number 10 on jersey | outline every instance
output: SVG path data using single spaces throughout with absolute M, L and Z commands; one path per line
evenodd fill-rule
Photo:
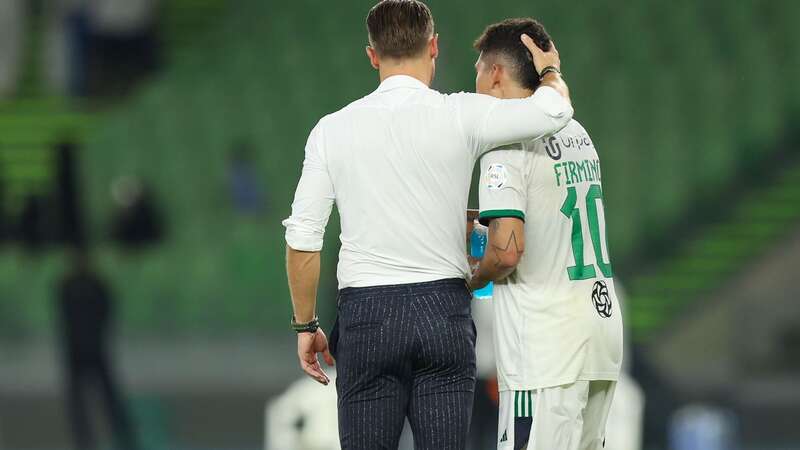
M 567 187 L 567 196 L 561 208 L 561 212 L 568 218 L 572 220 L 571 242 L 575 265 L 567 268 L 567 272 L 570 280 L 582 280 L 591 279 L 597 276 L 595 264 L 585 264 L 584 255 L 584 241 L 583 228 L 581 220 L 581 210 L 577 204 L 577 192 L 575 186 Z M 592 184 L 586 194 L 584 208 L 589 228 L 589 232 L 594 251 L 597 266 L 606 278 L 614 277 L 609 255 L 603 255 L 603 241 L 607 241 L 605 236 L 601 236 L 598 212 L 598 207 L 603 208 L 602 190 L 600 184 Z

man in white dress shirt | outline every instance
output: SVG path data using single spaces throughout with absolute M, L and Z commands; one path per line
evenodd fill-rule
M 430 9 L 417 0 L 384 0 L 372 8 L 366 20 L 370 39 L 366 54 L 382 80 L 377 90 L 319 121 L 311 132 L 305 150 L 305 158 L 290 217 L 286 219 L 287 271 L 294 310 L 293 327 L 298 333 L 298 356 L 303 370 L 323 385 L 329 382 L 317 359 L 320 352 L 329 365 L 336 356 L 340 439 L 343 450 L 396 449 L 406 417 L 412 427 L 416 450 L 464 449 L 469 426 L 475 380 L 475 332 L 470 313 L 471 296 L 465 281 L 470 271 L 466 260 L 464 216 L 473 166 L 480 155 L 497 146 L 548 136 L 562 129 L 573 116 L 568 91 L 559 73 L 560 61 L 555 47 L 544 53 L 527 36 L 523 37 L 543 86 L 528 98 L 506 100 L 475 94 L 445 95 L 430 89 L 439 45 Z M 341 218 L 338 315 L 330 347 L 314 312 L 324 231 L 334 202 Z

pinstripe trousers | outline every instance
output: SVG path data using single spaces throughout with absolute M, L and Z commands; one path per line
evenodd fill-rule
M 360 288 L 347 288 L 340 291 L 336 324 L 331 334 L 331 347 L 337 362 L 337 386 L 340 436 L 342 450 L 396 450 L 402 429 L 407 417 L 412 430 L 416 450 L 465 450 L 473 402 L 476 372 L 475 351 L 476 333 L 470 310 L 471 295 L 462 279 L 448 279 L 434 282 Z

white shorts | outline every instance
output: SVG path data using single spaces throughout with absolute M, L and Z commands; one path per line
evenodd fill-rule
M 603 448 L 605 439 L 605 429 L 616 385 L 615 381 L 579 381 L 572 384 L 528 391 L 500 391 L 498 439 L 498 450 L 599 450 Z

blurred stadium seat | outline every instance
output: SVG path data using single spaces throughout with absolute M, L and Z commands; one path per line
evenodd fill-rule
M 363 5 L 347 4 L 311 16 L 317 5 L 309 0 L 280 4 L 243 0 L 226 9 L 217 1 L 167 3 L 166 36 L 177 43 L 172 65 L 92 127 L 83 161 L 93 229 L 103 232 L 113 209 L 109 188 L 116 177 L 134 175 L 150 183 L 168 211 L 169 243 L 133 258 L 120 257 L 106 244 L 102 257 L 117 284 L 128 286 L 122 296 L 131 330 L 154 331 L 161 329 L 255 331 L 282 324 L 288 313 L 282 262 L 281 218 L 287 214 L 307 132 L 317 118 L 368 91 L 376 77 L 364 60 Z M 635 327 L 644 331 L 666 320 L 660 305 L 637 307 L 676 282 L 659 270 L 665 281 L 653 281 L 647 270 L 660 255 L 647 250 L 654 242 L 672 246 L 673 232 L 687 222 L 694 228 L 707 222 L 705 205 L 721 210 L 733 203 L 724 197 L 733 185 L 745 190 L 751 181 L 739 177 L 745 168 L 772 160 L 800 112 L 800 98 L 794 78 L 798 75 L 798 31 L 787 18 L 798 11 L 797 1 L 723 2 L 659 1 L 636 5 L 610 0 L 579 8 L 567 1 L 532 8 L 506 0 L 469 11 L 448 0 L 433 5 L 443 43 L 437 86 L 445 90 L 472 90 L 474 53 L 468 45 L 488 20 L 510 15 L 537 15 L 548 25 L 565 57 L 565 69 L 573 90 L 578 118 L 591 130 L 604 161 L 607 209 L 611 212 L 610 239 L 618 272 L 631 280 Z M 248 139 L 257 150 L 255 160 L 266 187 L 266 214 L 255 220 L 237 217 L 224 192 L 230 148 L 240 139 Z M 22 275 L 30 279 L 29 310 L 41 309 L 49 291 L 39 282 L 60 265 L 54 255 L 51 262 Z M 325 271 L 325 291 L 329 299 L 335 286 L 332 270 Z M 41 325 L 42 315 L 25 312 L 29 326 Z M 203 35 L 185 30 L 212 24 L 212 31 Z M 328 248 L 336 248 L 337 234 L 334 228 L 327 235 Z M 719 264 L 737 265 L 738 258 L 715 257 Z M 332 250 L 324 255 L 330 267 L 337 256 Z M 0 265 L 12 266 L 11 257 L 3 256 Z M 769 208 L 756 201 L 750 208 Z
M 158 17 L 165 64 L 127 96 L 111 99 L 61 99 L 47 89 L 38 47 L 46 40 L 42 16 L 27 23 L 14 83 L 17 93 L 0 101 L 0 207 L 18 210 L 26 194 L 51 184 L 51 145 L 66 135 L 83 143 L 81 180 L 90 232 L 97 244 L 95 259 L 117 290 L 125 336 L 256 336 L 284 334 L 290 311 L 285 279 L 282 218 L 287 214 L 303 156 L 305 140 L 315 121 L 375 88 L 377 77 L 363 56 L 366 39 L 363 17 L 370 2 L 267 2 L 260 0 L 164 0 Z M 537 16 L 556 39 L 579 119 L 591 133 L 603 161 L 605 198 L 616 273 L 628 290 L 627 315 L 633 338 L 674 371 L 688 373 L 706 362 L 705 348 L 684 350 L 708 336 L 702 305 L 724 295 L 727 283 L 753 264 L 769 267 L 763 260 L 787 236 L 800 232 L 800 60 L 800 2 L 793 0 L 703 1 L 684 0 L 637 2 L 620 0 L 539 2 L 438 0 L 431 3 L 440 36 L 441 53 L 434 87 L 444 91 L 474 90 L 472 41 L 487 23 L 510 16 Z M 54 286 L 68 262 L 60 246 L 35 255 L 5 241 L 0 256 L 0 339 L 50 338 Z M 135 179 L 151 189 L 165 217 L 165 241 L 137 251 L 122 249 L 111 238 L 111 222 L 118 207 L 111 192 L 123 181 Z M 241 214 L 230 195 L 231 162 L 241 145 L 253 149 L 254 184 L 263 189 L 255 214 Z M 145 396 L 132 404 L 150 444 L 166 448 L 173 443 L 169 430 L 173 409 Z M 728 369 L 740 363 L 758 375 L 765 350 L 732 348 L 718 336 L 707 348 L 724 349 L 728 364 L 710 368 L 706 382 L 739 384 Z M 333 216 L 326 236 L 320 306 L 324 323 L 333 317 L 338 219 Z M 742 404 L 753 404 L 751 427 L 793 416 L 761 404 L 762 383 L 742 383 Z M 269 379 L 272 394 L 294 366 Z M 275 366 L 294 356 L 284 348 L 283 354 L 262 364 Z M 780 336 L 786 348 L 794 341 L 790 323 Z M 720 317 L 738 317 L 745 308 L 722 311 Z M 241 406 L 249 391 L 230 401 Z M 760 331 L 772 323 L 742 329 Z M 728 332 L 735 337 L 740 328 L 730 325 Z M 774 387 L 770 399 L 783 396 Z M 246 354 L 260 355 L 260 346 Z

